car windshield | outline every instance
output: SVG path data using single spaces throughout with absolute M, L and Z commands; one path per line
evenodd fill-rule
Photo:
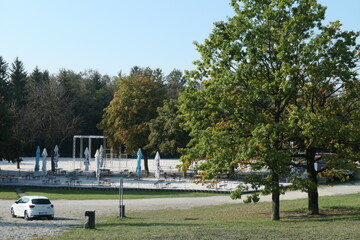
M 35 204 L 51 204 L 51 202 L 47 199 L 32 199 L 32 203 Z

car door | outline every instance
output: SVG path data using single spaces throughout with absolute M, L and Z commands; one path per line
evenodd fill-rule
M 15 215 L 20 216 L 24 216 L 24 212 L 26 207 L 26 205 L 29 200 L 27 197 L 22 197 L 22 199 L 21 197 L 16 205 L 16 207 L 17 211 L 15 211 Z
M 20 205 L 22 201 L 22 198 L 21 198 L 17 200 L 13 206 L 14 213 L 15 215 L 19 215 L 20 210 L 18 209 L 20 209 Z

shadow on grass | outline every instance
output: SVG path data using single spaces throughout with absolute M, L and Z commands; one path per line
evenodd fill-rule
M 105 222 L 97 223 L 96 226 L 100 228 L 101 227 L 112 227 L 116 226 L 141 227 L 177 227 L 181 226 L 184 227 L 188 227 L 196 225 L 202 225 L 200 224 L 196 224 L 196 220 L 198 220 L 201 218 L 185 218 L 182 220 L 187 221 L 192 220 L 191 223 L 185 223 L 179 222 L 175 223 L 163 222 L 144 222 L 149 220 L 148 219 L 148 218 L 125 217 L 125 218 L 114 221 L 114 219 L 110 222 Z M 133 222 L 133 221 L 137 221 L 138 222 Z
M 335 206 L 331 206 L 333 207 L 328 207 L 320 210 L 320 215 L 311 215 L 307 214 L 307 210 L 305 209 L 300 210 L 296 211 L 288 211 L 284 212 L 285 217 L 284 215 L 283 219 L 284 221 L 293 222 L 312 222 L 337 221 L 341 221 L 345 220 L 350 221 L 360 221 L 360 208 L 358 207 L 351 207 Z
M 192 227 L 196 225 L 197 225 L 197 224 L 191 223 L 166 223 L 162 222 L 144 223 L 133 223 L 122 221 L 124 222 L 120 222 L 114 223 L 115 222 L 109 223 L 100 223 L 96 224 L 97 229 L 98 228 L 105 227 L 113 227 L 117 226 L 128 227 L 181 227 Z M 202 224 L 198 224 L 199 225 L 201 225 Z
M 59 220 L 74 221 L 84 221 L 85 223 L 85 219 L 79 218 L 73 218 L 59 217 L 55 217 L 54 220 Z

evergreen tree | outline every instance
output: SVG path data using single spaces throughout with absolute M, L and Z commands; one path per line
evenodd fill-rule
M 10 71 L 11 72 L 10 77 L 10 84 L 12 96 L 12 100 L 13 100 L 17 107 L 22 107 L 25 105 L 26 91 L 27 78 L 27 74 L 25 70 L 24 65 L 17 57 L 13 63 L 12 63 Z
M 1 55 L 0 58 L 0 98 L 1 96 L 4 98 L 3 101 L 9 100 L 10 89 L 9 88 L 8 69 L 8 65 Z
M 174 69 L 170 74 L 165 77 L 165 81 L 167 92 L 167 98 L 172 98 L 177 99 L 179 95 L 179 93 L 183 91 L 186 81 L 185 77 L 184 77 L 182 72 L 180 70 Z

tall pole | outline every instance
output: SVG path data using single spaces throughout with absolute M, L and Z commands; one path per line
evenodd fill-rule
M 91 155 L 92 157 L 91 152 L 91 139 L 89 136 L 89 164 L 91 161 L 91 157 L 92 159 Z
M 76 148 L 76 138 L 74 135 L 73 140 L 73 171 L 75 168 L 75 162 Z
M 119 216 L 122 220 L 123 217 L 125 217 L 125 207 L 123 203 L 123 178 L 120 178 L 119 193 Z
M 80 165 L 79 168 L 82 169 L 83 155 L 83 138 L 80 138 L 80 162 L 79 160 Z

